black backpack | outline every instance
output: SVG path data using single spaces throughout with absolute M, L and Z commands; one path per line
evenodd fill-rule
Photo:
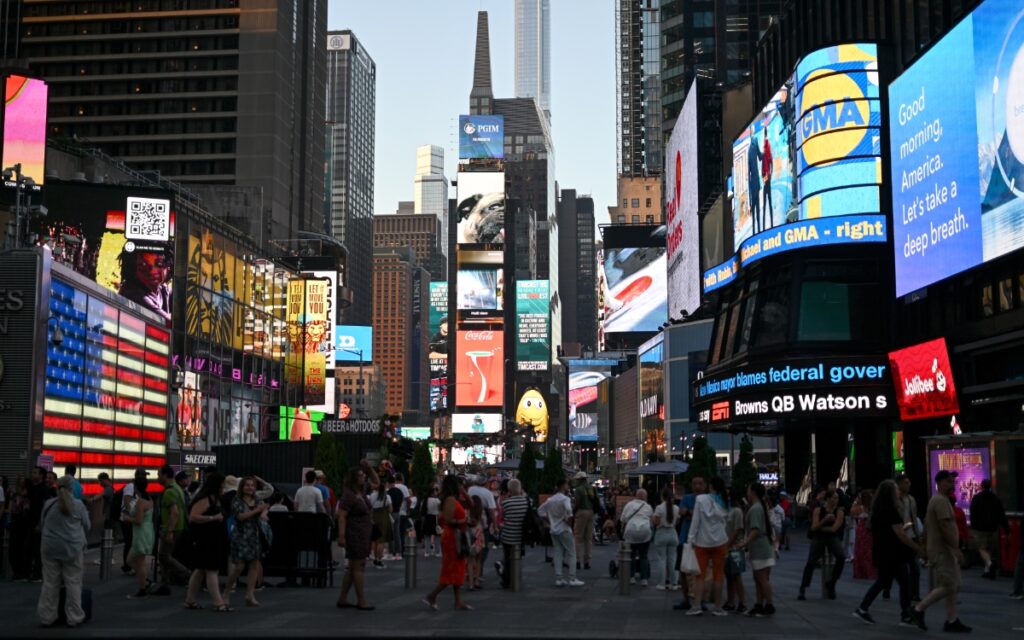
M 528 498 L 529 506 L 523 521 L 523 528 L 522 541 L 524 546 L 528 544 L 532 546 L 539 544 L 544 544 L 545 534 L 545 529 L 542 518 L 539 515 L 533 501 Z

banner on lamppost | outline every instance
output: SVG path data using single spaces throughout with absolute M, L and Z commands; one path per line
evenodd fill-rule
M 301 384 L 303 391 L 303 405 L 323 405 L 326 401 L 326 355 L 319 347 L 327 331 L 328 323 L 327 300 L 330 281 L 326 279 L 298 279 L 289 280 L 287 316 L 290 349 L 286 377 L 291 384 Z

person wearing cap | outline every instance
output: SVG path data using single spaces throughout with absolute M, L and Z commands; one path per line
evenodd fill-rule
M 935 476 L 936 492 L 929 501 L 926 513 L 925 524 L 927 557 L 932 569 L 935 587 L 915 606 L 910 609 L 913 620 L 921 630 L 926 630 L 924 612 L 932 605 L 941 600 L 945 600 L 946 618 L 943 630 L 947 632 L 970 632 L 971 628 L 960 622 L 957 613 L 957 598 L 961 584 L 960 566 L 964 558 L 959 546 L 959 539 L 951 499 L 954 491 L 957 473 L 941 469 Z
M 910 491 L 911 487 L 910 477 L 906 474 L 901 474 L 896 477 L 896 481 L 899 492 L 898 502 L 905 529 L 912 541 L 918 542 L 923 534 L 923 524 L 920 519 L 916 500 Z M 911 600 L 916 602 L 920 600 L 920 581 L 921 567 L 919 562 L 915 559 L 909 563 L 909 588 Z
M 74 479 L 70 476 L 63 476 L 57 482 L 57 497 L 48 499 L 43 506 L 41 517 L 41 547 L 43 582 L 37 606 L 37 614 L 42 625 L 48 627 L 57 622 L 60 592 L 63 584 L 66 598 L 65 611 L 68 627 L 75 627 L 84 622 L 86 616 L 81 603 L 82 585 L 84 570 L 84 551 L 90 527 L 90 517 L 83 502 L 73 498 Z
M 597 494 L 588 482 L 587 472 L 581 470 L 575 474 L 574 479 L 576 486 L 574 492 L 574 531 L 575 543 L 578 553 L 577 569 L 580 570 L 580 559 L 584 570 L 589 570 L 593 551 L 594 515 L 597 504 Z

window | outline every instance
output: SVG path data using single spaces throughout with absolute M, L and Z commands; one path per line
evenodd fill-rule
M 632 223 L 635 224 L 639 224 L 640 222 L 640 216 L 638 215 L 633 215 L 632 218 Z
M 981 309 L 983 317 L 991 317 L 994 313 L 993 288 L 991 284 L 989 284 L 982 287 L 981 292 Z
M 622 208 L 628 208 L 628 200 L 624 198 L 622 201 Z
M 1012 278 L 1006 278 L 999 281 L 999 308 L 1001 312 L 1008 311 L 1013 308 L 1013 303 Z
M 633 198 L 631 201 L 631 206 L 634 208 L 640 208 L 640 202 L 639 198 Z

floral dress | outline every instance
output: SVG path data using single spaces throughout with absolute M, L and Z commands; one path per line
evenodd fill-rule
M 251 508 L 240 496 L 236 496 L 232 502 L 232 513 L 236 521 L 230 545 L 230 555 L 233 563 L 251 562 L 260 559 L 262 555 L 259 528 L 260 516 L 251 517 L 243 521 L 240 516 L 260 507 L 262 501 L 256 499 Z

